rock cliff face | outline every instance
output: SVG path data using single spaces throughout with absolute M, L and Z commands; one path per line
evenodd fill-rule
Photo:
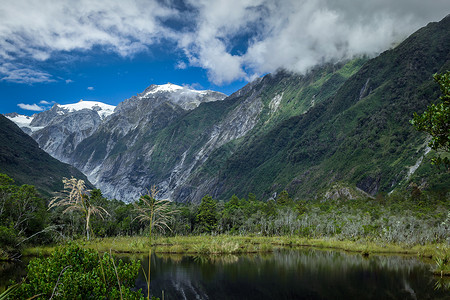
M 119 104 L 113 115 L 103 122 L 96 132 L 78 145 L 71 158 L 71 163 L 84 172 L 94 184 L 100 187 L 105 195 L 130 201 L 136 199 L 152 185 L 157 185 L 162 196 L 177 200 L 186 200 L 173 197 L 175 191 L 181 188 L 192 173 L 207 160 L 212 151 L 229 142 L 243 136 L 252 129 L 263 106 L 256 93 L 250 97 L 232 96 L 223 101 L 225 95 L 217 92 L 207 91 L 192 91 L 169 85 L 163 86 L 150 86 L 146 91 Z M 226 114 L 221 108 L 229 109 Z M 237 97 L 242 101 L 236 104 Z
M 221 93 L 212 91 L 197 91 L 168 83 L 164 85 L 152 85 L 143 92 L 122 102 L 116 107 L 97 102 L 83 101 L 75 104 L 65 105 L 55 104 L 50 110 L 37 114 L 32 117 L 25 117 L 10 113 L 8 117 L 34 138 L 39 143 L 40 147 L 57 159 L 75 166 L 88 176 L 97 187 L 101 188 L 106 196 L 130 201 L 136 199 L 152 184 L 163 185 L 165 177 L 156 175 L 159 171 L 147 168 L 148 162 L 152 160 L 152 148 L 158 143 L 152 138 L 168 126 L 203 103 L 223 100 L 227 96 Z

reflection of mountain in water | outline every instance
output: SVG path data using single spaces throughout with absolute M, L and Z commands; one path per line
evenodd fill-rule
M 154 295 L 160 296 L 163 290 L 166 299 L 384 299 L 388 298 L 399 299 L 444 299 L 447 295 L 444 290 L 434 290 L 435 282 L 430 272 L 430 266 L 412 257 L 384 256 L 372 256 L 365 258 L 358 254 L 349 254 L 340 252 L 320 251 L 308 249 L 295 251 L 280 251 L 272 254 L 232 256 L 195 257 L 187 256 L 177 256 L 173 259 L 168 256 L 161 257 L 152 256 L 151 287 Z M 137 282 L 138 288 L 146 289 L 145 279 L 142 275 Z M 148 267 L 148 259 L 143 262 L 144 268 Z

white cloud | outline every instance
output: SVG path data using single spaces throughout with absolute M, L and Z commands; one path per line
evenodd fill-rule
M 3 66 L 22 59 L 38 61 L 44 61 L 50 58 L 54 53 L 67 52 L 75 50 L 86 51 L 98 46 L 107 51 L 114 52 L 124 57 L 131 56 L 138 52 L 146 51 L 148 47 L 170 35 L 170 29 L 162 25 L 160 20 L 175 17 L 179 12 L 156 1 L 145 1 L 141 0 L 133 1 L 111 0 L 106 3 L 101 0 L 97 0 L 65 1 L 42 0 L 38 1 L 28 0 L 3 0 L 0 7 L 0 72 L 1 80 L 21 83 L 52 82 L 51 75 L 39 70 L 35 70 L 31 67 L 22 66 L 12 72 Z
M 67 84 L 74 82 L 74 81 L 70 79 L 66 79 L 65 82 Z
M 55 101 L 50 101 L 42 100 L 38 103 L 41 105 L 47 106 L 47 107 L 52 105 L 56 103 Z
M 27 104 L 19 103 L 18 106 L 22 109 L 32 111 L 43 111 L 44 109 L 44 108 L 36 104 Z
M 136 0 L 132 1 L 112 0 L 106 4 L 101 0 L 81 0 L 74 5 L 73 1 L 33 0 L 3 0 L 0 9 L 0 80 L 28 84 L 55 81 L 52 75 L 27 63 L 18 63 L 22 60 L 41 62 L 61 53 L 69 54 L 72 50 L 89 51 L 94 47 L 126 57 L 133 57 L 135 53 L 148 51 L 153 45 L 169 40 L 179 47 L 168 51 L 181 51 L 186 55 L 173 65 L 180 70 L 193 66 L 206 69 L 210 80 L 218 85 L 238 79 L 246 79 L 281 68 L 302 72 L 319 63 L 338 60 L 361 54 L 376 54 L 388 48 L 430 21 L 438 21 L 450 12 L 450 2 L 446 0 L 366 0 L 362 1 L 342 0 L 184 0 L 189 11 L 181 11 L 176 8 L 178 2 L 173 0 L 157 1 Z M 183 26 L 171 25 L 180 22 Z M 66 83 L 72 82 L 69 78 Z
M 180 69 L 182 70 L 187 68 L 187 64 L 183 61 L 178 61 L 175 66 L 176 69 Z
M 89 90 L 92 91 L 94 90 L 94 87 L 90 86 L 86 88 Z
M 282 68 L 302 73 L 320 63 L 340 60 L 363 54 L 375 55 L 389 48 L 431 20 L 438 21 L 450 11 L 450 2 L 443 0 L 436 0 L 431 3 L 419 0 L 374 0 L 370 1 L 332 0 L 288 0 L 280 1 L 270 0 L 224 1 L 192 0 L 191 4 L 197 7 L 199 12 L 196 31 L 180 40 L 180 45 L 184 50 L 191 65 L 207 69 L 210 79 L 217 84 L 238 79 L 246 79 Z M 250 43 L 243 53 L 232 53 L 235 39 L 251 31 Z
M 38 2 L 31 0 L 19 0 L 9 1 L 2 1 L 0 35 L 9 37 L 1 42 L 2 46 L 14 50 L 16 55 L 30 55 L 39 60 L 46 60 L 54 51 L 89 50 L 95 45 L 103 46 L 123 56 L 127 56 L 143 49 L 164 34 L 167 29 L 159 24 L 159 18 L 165 18 L 169 17 L 177 12 L 154 1 L 125 1 L 117 0 L 105 2 L 100 0 L 81 0 L 75 5 L 70 1 L 62 1 L 42 0 Z M 3 56 L 8 55 L 3 50 Z
M 35 83 L 43 83 L 54 82 L 52 75 L 46 72 L 38 70 L 32 69 L 22 64 L 15 64 L 7 62 L 3 64 L 0 60 L 0 81 L 6 81 L 18 83 L 32 84 Z
M 191 84 L 183 84 L 183 87 L 188 89 L 195 90 L 202 90 L 204 89 L 202 85 L 199 83 L 193 83 Z

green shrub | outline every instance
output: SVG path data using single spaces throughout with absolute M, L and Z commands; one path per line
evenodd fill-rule
M 4 226 L 0 226 L 0 260 L 4 259 L 6 260 L 10 259 L 11 254 L 18 253 L 20 249 L 19 249 L 18 245 L 20 241 L 20 238 L 17 233 L 13 228 Z
M 134 291 L 131 289 L 135 286 L 135 282 L 140 266 L 140 261 L 133 261 L 130 263 L 125 263 L 121 260 L 117 261 L 110 255 L 106 253 L 102 256 L 93 250 L 81 248 L 75 245 L 71 245 L 59 249 L 49 257 L 45 258 L 36 258 L 31 260 L 27 267 L 28 271 L 28 275 L 17 291 L 11 297 L 11 299 L 26 299 L 34 296 L 38 296 L 36 299 L 74 299 L 144 299 L 140 291 Z
M 4 226 L 0 226 L 0 245 L 2 245 L 8 247 L 14 247 L 18 242 L 18 236 L 16 231 L 12 228 Z

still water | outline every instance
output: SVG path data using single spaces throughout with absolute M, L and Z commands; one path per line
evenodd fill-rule
M 189 256 L 175 255 L 152 255 L 151 264 L 151 294 L 161 298 L 164 291 L 164 299 L 338 299 L 450 299 L 450 290 L 445 288 L 435 289 L 439 278 L 432 275 L 430 271 L 432 264 L 421 261 L 414 257 L 388 256 L 370 256 L 366 258 L 356 254 L 350 254 L 343 252 L 304 249 L 302 250 L 280 250 L 273 253 L 246 255 Z M 26 262 L 12 264 L 0 264 L 0 287 L 4 287 L 9 279 L 18 279 L 26 274 L 25 268 Z M 123 260 L 140 259 L 146 273 L 148 269 L 148 256 L 139 256 L 121 255 Z M 141 271 L 135 285 L 146 294 L 147 287 L 144 275 Z M 450 277 L 441 283 L 450 286 Z
M 371 256 L 366 258 L 356 254 L 308 249 L 304 250 L 284 250 L 269 254 L 212 256 L 206 257 L 184 256 L 152 256 L 151 267 L 151 294 L 161 297 L 164 290 L 164 299 L 450 299 L 450 290 L 434 288 L 438 279 L 430 273 L 431 265 L 411 257 L 387 256 Z M 145 277 L 141 274 L 137 281 L 137 286 L 146 292 Z M 148 258 L 140 258 L 144 266 L 148 267 Z

